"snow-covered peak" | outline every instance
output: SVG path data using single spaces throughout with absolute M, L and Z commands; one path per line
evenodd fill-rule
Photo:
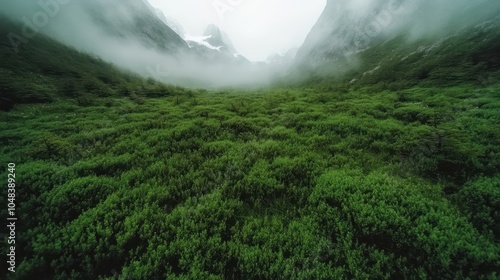
M 197 43 L 195 44 L 201 45 L 210 49 L 219 51 L 220 53 L 222 46 L 217 46 L 217 47 L 210 44 L 207 40 L 208 40 L 213 37 L 211 36 L 213 35 L 203 36 L 196 36 L 186 35 L 185 34 L 184 39 L 188 44 L 191 49 L 193 47 L 192 44 L 193 43 Z
M 248 59 L 241 55 L 233 46 L 231 42 L 216 25 L 210 25 L 202 35 L 195 36 L 187 34 L 185 34 L 183 38 L 187 43 L 190 49 L 208 61 L 214 62 L 235 63 L 249 63 Z
M 237 52 L 231 41 L 226 33 L 223 31 L 217 26 L 213 24 L 210 24 L 206 29 L 204 33 L 202 34 L 205 36 L 212 36 L 206 41 L 208 42 L 212 45 L 222 46 L 223 47 L 228 51 L 231 53 L 237 53 Z

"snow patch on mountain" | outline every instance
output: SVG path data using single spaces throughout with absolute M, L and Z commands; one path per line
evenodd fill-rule
M 188 44 L 191 49 L 193 46 L 192 44 L 194 43 L 208 48 L 214 50 L 221 51 L 222 46 L 217 46 L 217 47 L 210 44 L 207 40 L 211 38 L 212 36 L 213 35 L 205 36 L 196 36 L 186 35 L 185 34 L 184 39 Z

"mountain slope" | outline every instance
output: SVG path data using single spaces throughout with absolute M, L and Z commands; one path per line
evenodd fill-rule
M 500 16 L 477 25 L 465 28 L 447 36 L 437 39 L 422 39 L 408 44 L 403 35 L 386 42 L 374 46 L 370 49 L 360 54 L 359 58 L 366 63 L 364 67 L 359 68 L 346 75 L 345 79 L 354 80 L 364 84 L 374 84 L 380 82 L 392 83 L 397 81 L 402 82 L 409 86 L 417 84 L 430 85 L 456 85 L 462 83 L 483 84 L 485 79 L 494 79 L 499 80 L 500 76 Z
M 212 45 L 214 46 L 221 47 L 221 51 L 236 54 L 237 52 L 232 43 L 229 39 L 227 35 L 223 32 L 215 25 L 212 24 L 206 27 L 204 34 L 203 32 L 203 36 L 208 36 L 207 42 Z
M 111 48 L 116 48 L 120 45 L 136 45 L 154 49 L 173 54 L 188 50 L 188 46 L 179 35 L 161 21 L 148 4 L 142 0 L 114 0 L 108 1 L 90 0 L 88 1 L 74 1 L 64 5 L 59 5 L 56 13 L 40 31 L 72 46 L 90 51 L 102 56 L 108 50 L 102 50 L 102 44 L 106 44 Z M 0 6 L 10 18 L 16 20 L 26 16 L 35 14 L 40 8 L 37 3 L 3 2 Z
M 187 45 L 179 35 L 162 21 L 148 6 L 144 1 L 129 0 L 123 1 L 113 0 L 115 1 L 106 1 L 92 0 L 81 3 L 83 12 L 87 13 L 100 30 L 105 30 L 110 35 L 121 38 L 138 41 L 147 47 L 156 48 L 166 52 L 173 53 L 181 51 L 187 51 Z
M 250 61 L 240 54 L 239 54 L 226 34 L 219 29 L 216 25 L 208 25 L 202 36 L 186 36 L 185 39 L 192 51 L 196 53 L 201 59 L 210 63 L 215 63 L 244 64 L 250 64 Z
M 332 78 L 348 82 L 361 82 L 365 84 L 383 82 L 391 83 L 398 80 L 411 85 L 423 81 L 436 84 L 456 81 L 461 77 L 445 76 L 451 72 L 459 73 L 464 80 L 477 80 L 486 75 L 491 75 L 491 69 L 498 69 L 498 50 L 500 43 L 498 35 L 500 28 L 498 14 L 500 7 L 498 2 L 485 0 L 457 5 L 452 15 L 443 15 L 441 21 L 431 19 L 424 23 L 426 16 L 411 16 L 415 14 L 419 15 L 430 10 L 434 2 L 425 1 L 419 2 L 403 1 L 397 6 L 388 5 L 386 1 L 371 1 L 364 12 L 352 9 L 349 1 L 329 1 L 323 13 L 299 51 L 295 63 L 296 76 L 309 76 L 308 83 L 328 83 L 324 78 Z M 424 34 L 422 30 L 431 23 L 436 24 Z
M 2 60 L 0 67 L 0 110 L 9 110 L 16 104 L 28 103 L 51 102 L 57 100 L 75 99 L 76 101 L 86 103 L 100 97 L 129 97 L 133 95 L 150 95 L 156 92 L 163 92 L 167 95 L 166 87 L 160 84 L 150 84 L 139 76 L 118 68 L 96 57 L 78 51 L 44 35 L 40 34 L 26 44 L 21 45 L 17 53 L 14 50 L 8 36 L 12 30 L 17 30 L 21 27 L 4 17 L 0 16 L 0 56 Z
M 159 9 L 152 6 L 151 5 L 147 0 L 144 0 L 145 3 L 150 11 L 154 13 L 162 22 L 175 32 L 181 37 L 183 37 L 186 33 L 182 25 L 175 20 L 171 18 L 167 18 L 163 12 Z

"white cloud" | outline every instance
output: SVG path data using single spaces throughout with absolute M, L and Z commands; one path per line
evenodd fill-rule
M 178 21 L 191 36 L 200 36 L 207 25 L 212 23 L 221 27 L 233 42 L 236 49 L 243 55 L 252 60 L 265 60 L 269 55 L 285 52 L 291 48 L 300 46 L 322 12 L 326 4 L 326 0 L 206 0 L 148 0 L 153 6 L 162 10 L 165 15 Z M 217 10 L 215 5 L 228 10 Z M 219 15 L 224 14 L 222 19 Z

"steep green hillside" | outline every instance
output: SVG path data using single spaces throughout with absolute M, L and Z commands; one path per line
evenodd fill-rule
M 300 81 L 299 85 L 306 86 L 335 84 L 340 82 L 363 86 L 376 84 L 382 89 L 396 90 L 409 88 L 416 85 L 425 86 L 441 86 L 445 87 L 468 83 L 484 86 L 493 84 L 500 80 L 500 16 L 474 26 L 469 26 L 451 34 L 441 34 L 441 36 L 431 36 L 421 39 L 410 39 L 408 35 L 403 33 L 390 39 L 382 38 L 373 38 L 365 50 L 358 49 L 356 55 L 347 55 L 332 59 L 314 69 L 299 64 L 294 70 Z
M 26 44 L 20 43 L 18 54 L 14 50 L 9 36 L 11 32 L 21 36 L 21 27 L 0 16 L 0 56 L 1 60 L 0 69 L 0 110 L 10 110 L 15 104 L 28 103 L 45 103 L 60 100 L 74 99 L 80 104 L 92 104 L 98 98 L 121 97 L 150 96 L 160 96 L 182 93 L 182 89 L 162 85 L 153 81 L 145 81 L 136 75 L 128 73 L 109 64 L 96 57 L 77 51 L 40 34 Z

